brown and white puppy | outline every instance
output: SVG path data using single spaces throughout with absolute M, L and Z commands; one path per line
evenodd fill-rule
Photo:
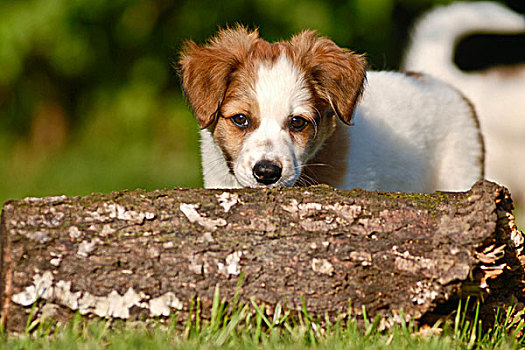
M 238 27 L 219 31 L 207 44 L 200 46 L 189 40 L 184 46 L 179 63 L 184 91 L 201 127 L 201 149 L 205 188 L 268 187 L 302 185 L 321 183 L 344 188 L 358 187 L 394 191 L 466 190 L 483 175 L 483 143 L 474 111 L 464 97 L 454 89 L 427 76 L 385 72 L 366 72 L 364 58 L 311 31 L 304 31 L 287 42 L 270 43 L 259 38 L 257 32 Z

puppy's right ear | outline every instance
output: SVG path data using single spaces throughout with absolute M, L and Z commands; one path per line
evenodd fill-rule
M 312 81 L 317 94 L 323 98 L 333 109 L 343 122 L 350 125 L 355 106 L 362 92 L 366 74 L 366 62 L 363 56 L 338 46 L 330 39 L 323 37 L 318 37 L 315 31 L 307 30 L 293 37 L 291 41 L 292 47 L 307 75 Z
M 207 128 L 215 122 L 229 82 L 229 77 L 242 63 L 254 42 L 259 38 L 256 30 L 251 32 L 241 26 L 235 28 L 220 30 L 217 35 L 204 45 L 200 46 L 191 41 L 185 43 L 181 52 L 178 65 L 182 80 L 183 90 L 193 110 L 201 128 Z

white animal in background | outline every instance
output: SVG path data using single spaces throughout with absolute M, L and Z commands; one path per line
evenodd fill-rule
M 525 61 L 511 66 L 497 66 L 479 71 L 461 71 L 454 61 L 455 49 L 458 42 L 470 34 L 496 33 L 501 34 L 525 34 L 525 17 L 497 3 L 489 2 L 458 2 L 450 5 L 437 7 L 421 17 L 416 23 L 412 31 L 411 40 L 402 65 L 402 69 L 426 72 L 457 87 L 473 102 L 479 117 L 486 144 L 486 177 L 509 187 L 518 208 L 517 222 L 521 225 L 525 225 Z M 523 43 L 514 49 L 523 56 Z
M 339 47 L 327 38 L 319 37 L 312 31 L 304 31 L 286 42 L 270 43 L 259 38 L 258 33 L 239 27 L 221 31 L 204 46 L 188 41 L 182 51 L 179 64 L 184 92 L 201 127 L 201 148 L 204 183 L 206 188 L 274 187 L 323 183 L 342 188 L 360 187 L 371 190 L 431 192 L 435 190 L 466 190 L 483 175 L 483 142 L 474 111 L 466 98 L 455 89 L 426 75 L 388 72 L 366 72 L 364 57 Z

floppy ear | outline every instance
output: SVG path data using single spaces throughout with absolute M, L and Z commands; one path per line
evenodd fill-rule
M 213 124 L 217 117 L 218 110 L 226 92 L 230 74 L 240 66 L 253 43 L 258 39 L 257 31 L 250 32 L 243 27 L 239 26 L 233 29 L 220 30 L 217 35 L 204 45 L 200 46 L 191 41 L 186 41 L 181 51 L 178 65 L 182 81 L 183 90 L 193 110 L 201 128 L 205 128 Z
M 318 95 L 328 103 L 343 122 L 350 125 L 354 108 L 361 94 L 365 78 L 366 61 L 363 56 L 346 49 L 338 47 L 334 42 L 324 37 L 318 37 L 315 31 L 305 31 L 291 38 L 292 49 L 296 59 L 300 61 L 300 65 L 306 69 L 306 74 L 313 84 Z

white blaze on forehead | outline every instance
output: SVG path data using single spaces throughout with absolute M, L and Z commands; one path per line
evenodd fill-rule
M 257 182 L 253 174 L 253 167 L 259 161 L 264 159 L 278 162 L 282 168 L 282 174 L 275 186 L 292 186 L 300 175 L 301 161 L 304 151 L 302 147 L 294 143 L 287 127 L 287 121 L 290 115 L 299 114 L 312 115 L 315 107 L 311 106 L 311 95 L 302 72 L 284 55 L 281 55 L 274 63 L 268 62 L 262 62 L 258 68 L 255 87 L 256 98 L 259 106 L 259 127 L 248 134 L 243 141 L 242 149 L 235 165 L 235 177 L 241 186 L 259 187 L 264 185 Z
M 285 55 L 281 55 L 274 63 L 266 62 L 262 63 L 258 69 L 255 90 L 260 110 L 260 117 L 262 120 L 267 119 L 272 119 L 281 124 L 292 114 L 310 113 L 309 101 L 311 96 L 306 84 L 303 74 L 299 71 Z

